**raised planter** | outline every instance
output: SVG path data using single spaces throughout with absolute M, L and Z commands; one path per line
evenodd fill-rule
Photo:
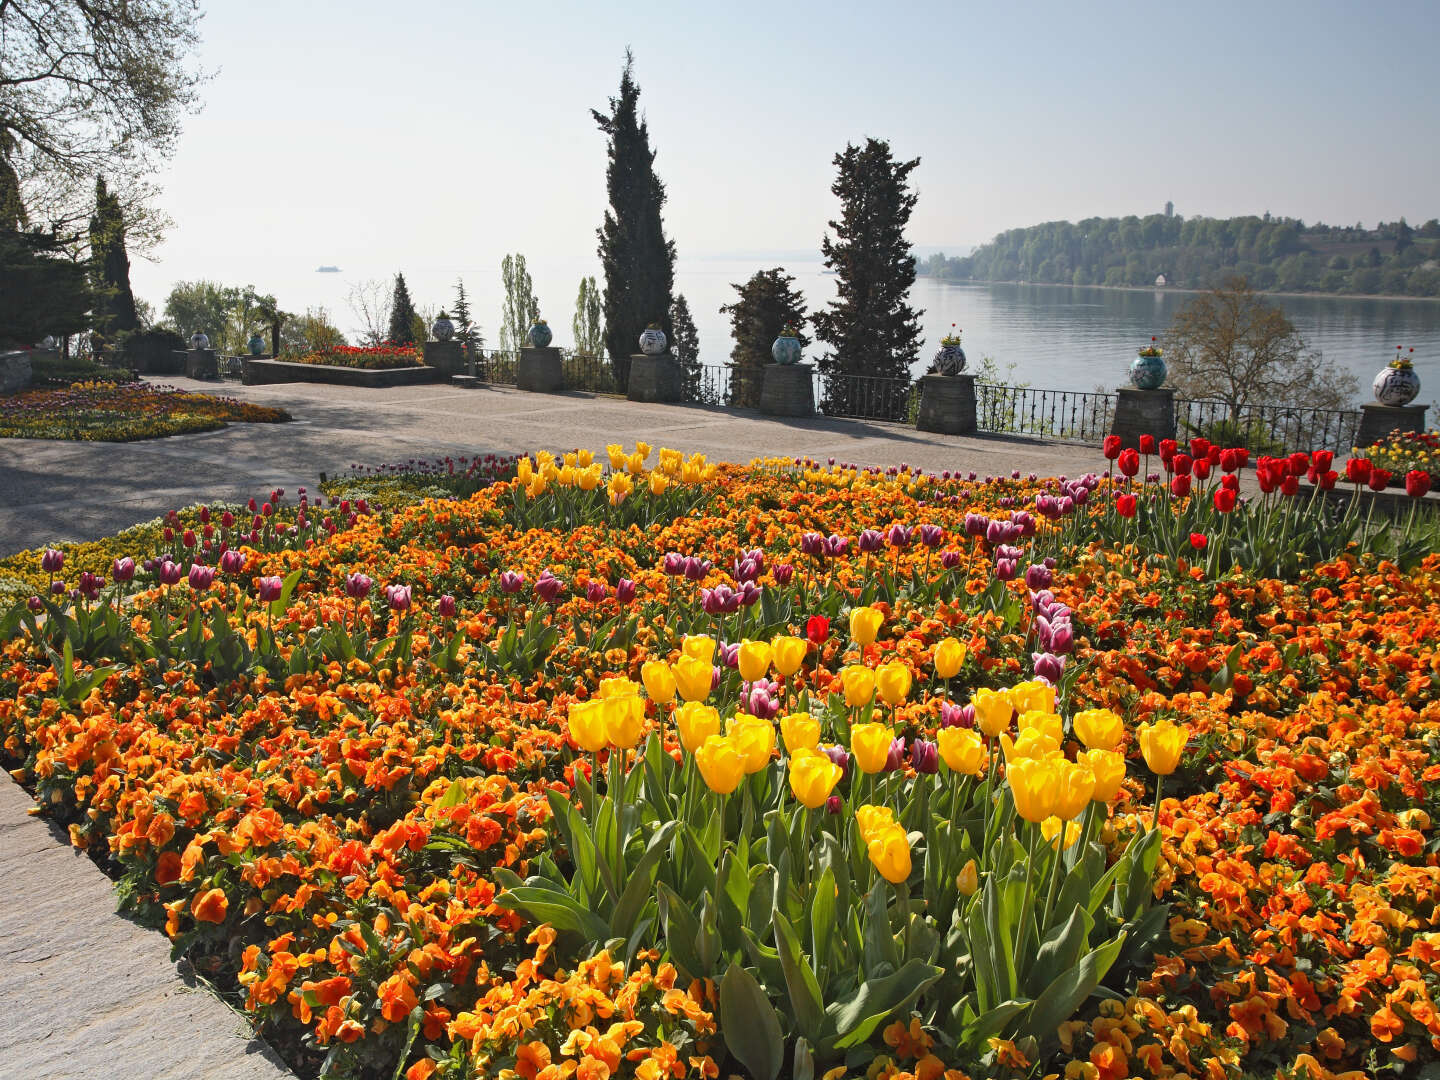
M 1362 417 L 1357 437 L 1357 445 L 1362 448 L 1371 446 L 1396 433 L 1425 431 L 1425 405 L 1392 406 L 1372 403 L 1362 405 Z
M 558 347 L 550 346 L 545 347 L 532 346 L 520 348 L 515 370 L 517 390 L 545 393 L 561 392 L 565 389 L 561 352 Z
M 640 402 L 678 402 L 681 397 L 681 375 L 679 366 L 672 353 L 666 352 L 658 355 L 632 354 L 627 393 L 628 400 Z
M 425 342 L 423 346 L 423 357 L 425 365 L 435 369 L 448 377 L 465 373 L 466 367 L 463 346 L 459 341 L 446 339 Z
M 780 416 L 813 416 L 815 412 L 813 366 L 805 364 L 772 364 L 765 365 L 759 407 L 762 413 Z
M 32 377 L 32 366 L 31 353 L 26 350 L 0 352 L 0 393 L 15 393 L 29 388 Z
M 1157 440 L 1176 437 L 1176 420 L 1173 388 L 1152 389 L 1120 388 L 1116 392 L 1116 404 L 1110 433 L 1120 437 L 1123 445 L 1128 448 L 1138 447 L 1140 435 L 1153 435 Z
M 216 350 L 206 347 L 191 348 L 186 354 L 185 367 L 185 375 L 190 378 L 218 378 L 219 372 Z
M 922 378 L 921 402 L 917 423 L 917 430 L 954 435 L 973 434 L 977 429 L 977 400 L 975 388 L 976 375 L 959 373 L 954 375 L 928 374 Z
M 327 365 L 306 364 L 246 357 L 243 362 L 242 381 L 245 385 L 306 382 L 374 388 L 383 388 L 434 383 L 443 380 L 442 373 L 433 368 L 420 366 L 384 369 L 366 369 Z

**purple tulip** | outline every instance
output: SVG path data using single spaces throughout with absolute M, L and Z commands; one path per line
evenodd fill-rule
M 134 578 L 136 571 L 136 564 L 134 559 L 128 556 L 113 560 L 111 573 L 113 581 L 118 584 L 128 583 Z
M 369 593 L 373 584 L 373 580 L 363 573 L 357 571 L 347 575 L 345 582 L 345 590 L 348 597 L 355 600 L 364 599 Z
M 1038 528 L 1038 523 L 1035 517 L 1026 510 L 1019 510 L 1012 513 L 1012 523 L 1019 527 L 1021 536 L 1029 537 L 1035 535 Z
M 776 584 L 781 587 L 787 586 L 792 579 L 794 571 L 793 565 L 789 563 L 778 563 L 772 569 L 772 574 Z
M 910 746 L 910 760 L 917 773 L 926 774 L 933 774 L 938 772 L 938 747 L 936 743 L 921 739 L 915 739 Z
M 44 602 L 40 596 L 36 595 L 32 595 L 26 603 L 30 611 L 37 613 L 41 612 L 44 608 Z
M 880 551 L 884 543 L 884 537 L 878 532 L 872 529 L 864 529 L 857 538 L 857 550 L 862 553 L 868 554 Z
M 669 552 L 663 558 L 662 569 L 665 574 L 671 576 L 681 576 L 685 571 L 685 557 L 677 552 Z
M 1025 579 L 1028 589 L 1037 590 L 1048 588 L 1053 582 L 1053 572 L 1041 564 L 1032 564 L 1026 569 Z
M 1019 480 L 1021 475 L 1020 470 L 1016 469 L 1012 470 L 1011 477 L 1012 480 Z
M 944 528 L 933 524 L 921 524 L 920 529 L 920 536 L 921 542 L 925 547 L 933 549 L 937 547 L 944 541 Z
M 66 587 L 63 580 L 57 580 L 51 582 L 51 593 L 57 595 L 64 594 L 66 591 Z
M 264 576 L 258 579 L 257 586 L 258 597 L 261 602 L 272 603 L 280 598 L 283 591 L 283 579 L 277 576 Z
M 814 557 L 821 557 L 824 553 L 824 538 L 821 534 L 813 532 L 806 532 L 801 537 L 800 546 L 801 554 Z
M 1036 677 L 1046 680 L 1053 685 L 1058 683 L 1062 677 L 1066 661 L 1065 657 L 1047 653 L 1034 653 L 1032 657 Z
M 848 770 L 850 756 L 844 748 L 839 746 L 824 746 L 823 751 L 832 762 L 840 768 L 843 772 Z
M 104 584 L 103 578 L 88 571 L 84 571 L 79 576 L 77 584 L 77 592 L 87 600 L 92 601 L 96 600 L 99 596 Z
M 940 554 L 940 560 L 942 567 L 948 570 L 954 570 L 960 565 L 962 557 L 961 551 L 953 550 L 946 550 Z
M 686 579 L 697 582 L 706 579 L 712 568 L 712 562 L 691 556 L 685 558 L 684 567 L 684 575 Z
M 837 558 L 846 553 L 850 543 L 849 539 L 832 533 L 824 542 L 824 554 L 830 558 Z
M 994 545 L 1008 542 L 1011 530 L 1009 523 L 991 519 L 986 523 L 984 536 L 987 542 Z
M 720 664 L 725 668 L 732 670 L 738 668 L 739 643 L 722 643 L 718 647 Z
M 553 603 L 564 587 L 563 582 L 554 576 L 547 569 L 540 574 L 535 584 L 535 589 L 538 596 L 545 602 Z
M 503 571 L 499 580 L 501 589 L 504 594 L 513 594 L 519 592 L 523 586 L 525 579 L 523 573 L 508 571 Z
M 756 682 L 742 700 L 751 714 L 765 719 L 773 719 L 781 710 L 781 702 L 775 695 L 779 689 L 767 680 L 762 679 Z
M 42 553 L 41 564 L 42 570 L 52 575 L 62 571 L 65 559 L 64 553 L 58 549 L 50 548 Z
M 894 771 L 902 767 L 906 752 L 906 746 L 903 737 L 894 738 L 890 745 L 884 767 L 884 771 Z
M 763 590 L 752 581 L 745 581 L 739 591 L 739 604 L 743 607 L 751 607 L 761 599 Z
M 733 613 L 739 610 L 741 603 L 741 595 L 727 584 L 722 584 L 712 589 L 701 589 L 702 608 L 708 615 L 719 615 Z
M 615 594 L 617 601 L 621 604 L 628 604 L 636 597 L 636 586 L 633 580 L 626 578 L 622 578 L 617 583 L 615 587 Z
M 949 703 L 943 703 L 941 713 L 943 727 L 975 728 L 975 711 L 973 705 L 955 706 Z
M 443 594 L 439 599 L 437 606 L 438 614 L 443 618 L 454 618 L 457 612 L 457 605 L 455 597 L 450 594 Z
M 241 551 L 233 549 L 228 549 L 222 553 L 219 564 L 221 571 L 227 574 L 237 574 L 243 571 L 247 561 L 246 555 Z
M 827 814 L 837 815 L 841 812 L 842 806 L 842 802 L 841 797 L 837 794 L 832 794 L 827 799 L 825 806 Z
M 609 591 L 607 586 L 603 582 L 591 581 L 586 585 L 586 599 L 592 604 L 597 604 L 604 600 L 607 596 Z
M 410 608 L 412 600 L 412 587 L 408 585 L 386 585 L 385 592 L 387 603 L 391 610 L 402 613 Z
M 719 686 L 723 677 L 724 669 L 718 665 L 712 667 L 711 686 L 711 692 L 714 692 Z
M 892 547 L 899 549 L 907 548 L 911 541 L 913 529 L 896 522 L 888 531 L 887 540 Z
M 995 568 L 995 576 L 1002 581 L 1012 581 L 1018 576 L 1018 563 L 1015 559 L 996 559 Z
M 169 585 L 177 584 L 181 580 L 182 574 L 181 567 L 167 558 L 160 563 L 159 576 L 162 584 Z
M 1072 623 L 1067 618 L 1053 622 L 1050 638 L 1046 648 L 1052 653 L 1066 655 L 1073 651 L 1074 645 L 1074 635 Z
M 996 547 L 994 554 L 996 559 L 1005 559 L 1018 562 L 1023 557 L 1023 551 L 1019 548 L 1005 544 L 1001 544 Z
M 207 590 L 212 584 L 216 573 L 215 568 L 196 563 L 191 565 L 188 576 L 188 583 L 192 589 L 199 591 Z
M 758 548 L 744 553 L 735 559 L 733 565 L 733 576 L 737 582 L 752 581 L 758 579 L 765 569 L 765 562 L 764 553 Z

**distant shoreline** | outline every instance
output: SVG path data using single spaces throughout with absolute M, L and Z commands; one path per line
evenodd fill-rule
M 937 278 L 931 275 L 917 274 L 917 281 L 923 279 L 943 284 L 961 286 L 1022 285 L 1046 288 L 1069 289 L 1099 289 L 1111 291 L 1152 292 L 1187 294 L 1197 294 L 1212 291 L 1208 289 L 1183 288 L 1171 286 L 1142 286 L 1080 285 L 1023 281 L 994 281 L 970 279 L 956 280 Z M 1440 302 L 1440 297 L 1426 297 L 1401 294 L 1362 294 L 1315 292 L 1294 292 L 1258 290 L 1262 295 L 1281 297 L 1338 299 L 1345 300 L 1384 300 L 1391 301 Z

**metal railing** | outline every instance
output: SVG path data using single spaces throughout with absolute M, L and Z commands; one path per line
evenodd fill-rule
M 719 406 L 757 407 L 759 398 L 759 378 L 746 381 L 744 374 L 730 365 L 701 365 L 696 366 L 682 378 L 682 400 L 692 403 Z M 743 392 L 749 381 L 754 383 L 753 401 Z
M 844 373 L 823 373 L 816 371 L 815 376 L 815 392 L 818 411 L 827 416 L 880 420 L 913 424 L 918 414 L 918 389 L 907 379 L 853 375 Z
M 615 380 L 613 368 L 604 355 L 582 354 L 562 350 L 562 368 L 566 390 L 590 392 L 604 394 L 615 394 L 620 392 Z
M 1175 399 L 1176 433 L 1182 439 L 1200 436 L 1223 446 L 1246 446 L 1253 454 L 1281 455 L 1297 451 L 1326 449 L 1348 454 L 1355 444 L 1362 415 L 1360 411 L 1262 405 L 1245 405 L 1233 408 L 1225 402 Z
M 998 433 L 1036 435 L 1059 440 L 1092 442 L 1101 440 L 1110 430 L 1115 408 L 1115 395 L 1107 393 L 1050 390 L 976 383 L 978 430 Z

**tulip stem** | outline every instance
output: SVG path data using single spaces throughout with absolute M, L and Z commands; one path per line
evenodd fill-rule
M 1057 891 L 1060 866 L 1065 848 L 1065 837 L 1069 821 L 1062 821 L 1055 843 L 1056 848 L 1050 883 L 1045 906 L 1043 925 L 1049 926 Z M 1040 936 L 1040 925 L 1037 924 L 1037 941 Z
M 1158 815 L 1159 815 L 1164 776 L 1163 774 L 1157 774 L 1156 795 L 1152 815 L 1151 830 L 1158 828 Z
M 1033 882 L 1036 853 L 1036 839 L 1040 834 L 1040 823 L 1032 823 L 1032 832 L 1028 846 L 1025 890 L 1021 921 L 1017 928 L 1015 947 L 1015 967 L 1017 975 L 1023 970 L 1022 959 L 1024 951 L 1025 937 L 1023 918 L 1024 912 L 1029 911 L 1034 922 L 1037 938 L 1039 933 L 1038 917 L 1035 913 L 1033 899 Z

